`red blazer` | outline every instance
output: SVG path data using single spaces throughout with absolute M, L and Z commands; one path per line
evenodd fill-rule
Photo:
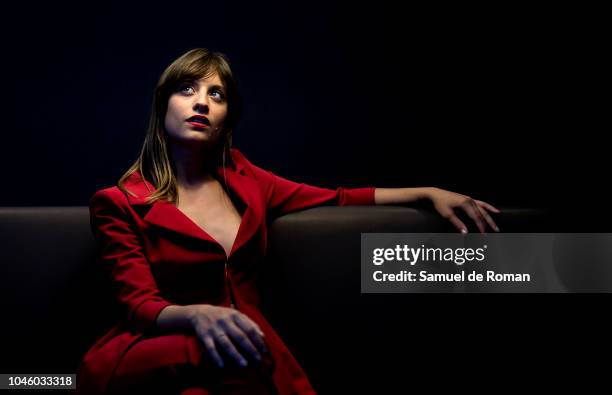
M 311 207 L 326 205 L 374 205 L 374 187 L 331 190 L 289 181 L 252 164 L 235 148 L 230 152 L 237 168 L 225 170 L 228 187 L 242 219 L 234 244 L 228 258 L 222 246 L 172 204 L 161 200 L 147 205 L 144 200 L 150 194 L 144 183 L 154 192 L 154 187 L 137 172 L 127 181 L 125 187 L 138 197 L 127 196 L 116 187 L 99 190 L 90 200 L 91 225 L 97 241 L 102 261 L 108 270 L 116 288 L 118 300 L 124 309 L 123 319 L 96 341 L 84 356 L 78 371 L 77 393 L 92 395 L 104 393 L 115 368 L 126 350 L 143 336 L 156 332 L 156 317 L 165 306 L 204 303 L 230 307 L 230 293 L 224 276 L 227 270 L 237 309 L 247 315 L 262 328 L 276 367 L 273 377 L 280 394 L 315 393 L 304 372 L 280 338 L 261 313 L 255 283 L 258 265 L 267 251 L 267 218 Z M 224 167 L 220 166 L 216 170 L 222 180 Z

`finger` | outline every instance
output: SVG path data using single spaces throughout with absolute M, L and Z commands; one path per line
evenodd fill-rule
M 485 209 L 480 206 L 477 206 L 481 214 L 492 229 L 493 229 L 497 232 L 501 231 L 499 229 L 499 228 L 491 217 Z
M 229 335 L 223 332 L 219 332 L 214 335 L 215 340 L 233 359 L 237 361 L 237 363 L 244 367 L 248 365 L 247 361 L 238 351 L 235 347 L 232 342 L 229 338 Z
M 487 229 L 486 219 L 484 217 L 482 213 L 483 210 L 476 203 L 473 199 L 469 199 L 479 220 L 479 226 L 478 226 L 481 232 L 481 233 L 485 233 Z
M 215 342 L 212 336 L 207 334 L 206 334 L 202 336 L 202 341 L 208 353 L 218 366 L 222 368 L 224 365 L 223 360 L 217 350 L 215 346 Z
M 226 332 L 229 334 L 233 341 L 241 346 L 243 350 L 246 350 L 254 359 L 259 361 L 261 360 L 261 356 L 254 345 L 244 331 L 243 331 L 237 326 L 233 324 L 227 324 L 227 328 Z
M 259 348 L 262 352 L 267 353 L 268 351 L 263 340 L 263 333 L 256 324 L 245 315 L 234 315 L 234 321 L 239 328 L 246 333 L 249 337 Z
M 463 222 L 453 213 L 448 216 L 448 219 L 461 233 L 466 234 L 467 232 L 467 228 Z
M 482 206 L 491 211 L 498 213 L 502 212 L 501 211 L 493 206 L 483 201 L 476 200 L 476 203 Z
M 263 331 L 261 330 L 260 326 L 249 317 L 245 314 L 237 314 L 233 317 L 236 322 L 236 317 L 243 325 L 245 321 L 256 329 L 262 338 L 263 337 L 265 336 Z
M 474 202 L 471 199 L 461 206 L 464 210 L 474 221 L 479 229 L 480 233 L 484 233 L 485 229 L 484 221 L 481 216 L 479 211 L 476 207 Z

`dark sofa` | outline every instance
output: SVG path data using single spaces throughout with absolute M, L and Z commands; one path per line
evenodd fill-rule
M 393 336 L 393 330 L 400 321 L 391 313 L 424 298 L 409 295 L 361 294 L 359 277 L 360 234 L 367 232 L 456 232 L 451 226 L 428 207 L 361 206 L 357 207 L 322 207 L 286 215 L 273 221 L 270 228 L 270 251 L 262 271 L 262 298 L 264 311 L 299 360 L 321 393 L 334 393 L 346 390 L 349 382 L 360 386 L 375 385 L 376 372 L 384 370 L 388 351 L 378 348 L 370 341 L 386 330 L 388 336 Z M 96 264 L 96 248 L 91 234 L 88 207 L 2 207 L 0 211 L 0 230 L 3 255 L 0 270 L 2 286 L 2 373 L 75 373 L 83 353 L 116 319 L 118 310 Z M 553 232 L 551 212 L 539 209 L 502 208 L 503 213 L 494 217 L 503 232 Z M 360 376 L 360 369 L 368 369 L 369 376 Z

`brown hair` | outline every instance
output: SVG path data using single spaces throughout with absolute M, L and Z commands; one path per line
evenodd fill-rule
M 142 177 L 153 184 L 157 190 L 146 200 L 151 203 L 159 199 L 175 202 L 178 198 L 176 176 L 173 164 L 169 156 L 167 136 L 164 124 L 170 96 L 185 82 L 208 77 L 217 72 L 225 88 L 228 107 L 221 140 L 224 144 L 219 144 L 213 151 L 215 165 L 223 165 L 225 185 L 227 189 L 227 183 L 225 179 L 225 169 L 229 164 L 233 169 L 235 165 L 230 154 L 233 132 L 238 122 L 241 108 L 236 83 L 227 58 L 224 54 L 203 48 L 196 48 L 187 52 L 172 62 L 161 75 L 156 87 L 147 131 L 139 157 L 133 164 L 120 178 L 117 185 L 120 190 L 133 196 L 136 196 L 125 188 L 124 183 L 134 172 L 139 171 Z

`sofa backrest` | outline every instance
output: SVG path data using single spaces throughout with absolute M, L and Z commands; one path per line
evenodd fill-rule
M 0 211 L 1 259 L 0 274 L 3 321 L 2 327 L 3 373 L 20 372 L 74 373 L 84 353 L 117 319 L 119 310 L 97 264 L 96 247 L 90 228 L 88 207 L 1 207 Z M 361 295 L 359 280 L 360 233 L 369 232 L 455 232 L 451 225 L 430 210 L 395 206 L 353 207 L 321 207 L 290 214 L 276 219 L 270 226 L 270 250 L 262 271 L 261 288 L 264 311 L 291 348 L 304 362 L 313 379 L 325 381 L 326 363 L 333 363 L 332 359 L 320 360 L 320 349 L 331 345 L 324 342 L 315 344 L 302 328 L 317 324 L 315 334 L 320 336 L 347 323 L 366 325 L 364 314 L 378 314 L 408 302 L 409 295 Z M 529 231 L 543 224 L 541 211 L 507 208 L 498 223 L 504 231 Z
M 2 360 L 4 372 L 55 372 L 74 373 L 84 350 L 106 326 L 111 318 L 111 305 L 102 278 L 97 275 L 95 242 L 90 229 L 88 207 L 1 207 L 0 212 L 1 257 L 0 276 L 2 287 L 3 334 L 2 338 L 4 354 Z

